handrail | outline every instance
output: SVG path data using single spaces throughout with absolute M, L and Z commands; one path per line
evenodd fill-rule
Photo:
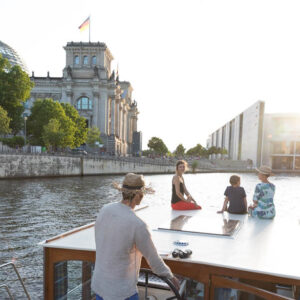
M 15 300 L 14 299 L 10 291 L 8 286 L 6 284 L 2 284 L 1 286 L 0 284 L 0 289 L 3 288 L 5 288 L 11 300 Z
M 0 265 L 0 269 L 5 267 L 8 266 L 12 266 L 14 270 L 17 275 L 18 279 L 20 282 L 26 295 L 28 300 L 32 300 L 31 299 L 26 288 L 22 279 L 14 263 L 12 262 L 8 262 L 10 263 L 7 263 Z

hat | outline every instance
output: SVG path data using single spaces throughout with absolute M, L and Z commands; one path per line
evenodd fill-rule
M 262 174 L 267 175 L 274 175 L 272 172 L 272 170 L 269 166 L 263 165 L 258 168 L 256 168 L 256 172 L 257 171 Z
M 130 193 L 134 194 L 138 192 L 149 193 L 154 193 L 154 190 L 150 187 L 146 187 L 143 175 L 139 175 L 134 173 L 127 173 L 123 181 L 122 186 L 115 182 L 113 182 L 113 187 L 124 193 Z

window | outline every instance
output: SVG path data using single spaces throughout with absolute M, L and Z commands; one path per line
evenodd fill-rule
M 88 64 L 88 56 L 84 56 L 83 59 L 83 64 L 86 65 Z
M 92 59 L 92 64 L 95 65 L 97 64 L 97 60 L 96 56 L 93 56 Z
M 81 97 L 81 98 L 77 100 L 76 106 L 78 110 L 92 110 L 92 100 L 86 97 Z
M 78 65 L 79 63 L 79 57 L 77 54 L 74 58 L 74 64 Z

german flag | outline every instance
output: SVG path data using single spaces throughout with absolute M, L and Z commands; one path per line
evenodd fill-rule
M 90 23 L 90 15 L 79 27 L 80 31 L 83 31 L 89 27 Z

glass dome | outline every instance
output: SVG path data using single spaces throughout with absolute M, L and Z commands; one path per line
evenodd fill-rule
M 9 46 L 1 41 L 0 42 L 0 54 L 10 62 L 12 66 L 17 65 L 19 65 L 25 72 L 29 73 L 26 65 L 24 62 L 14 49 Z

